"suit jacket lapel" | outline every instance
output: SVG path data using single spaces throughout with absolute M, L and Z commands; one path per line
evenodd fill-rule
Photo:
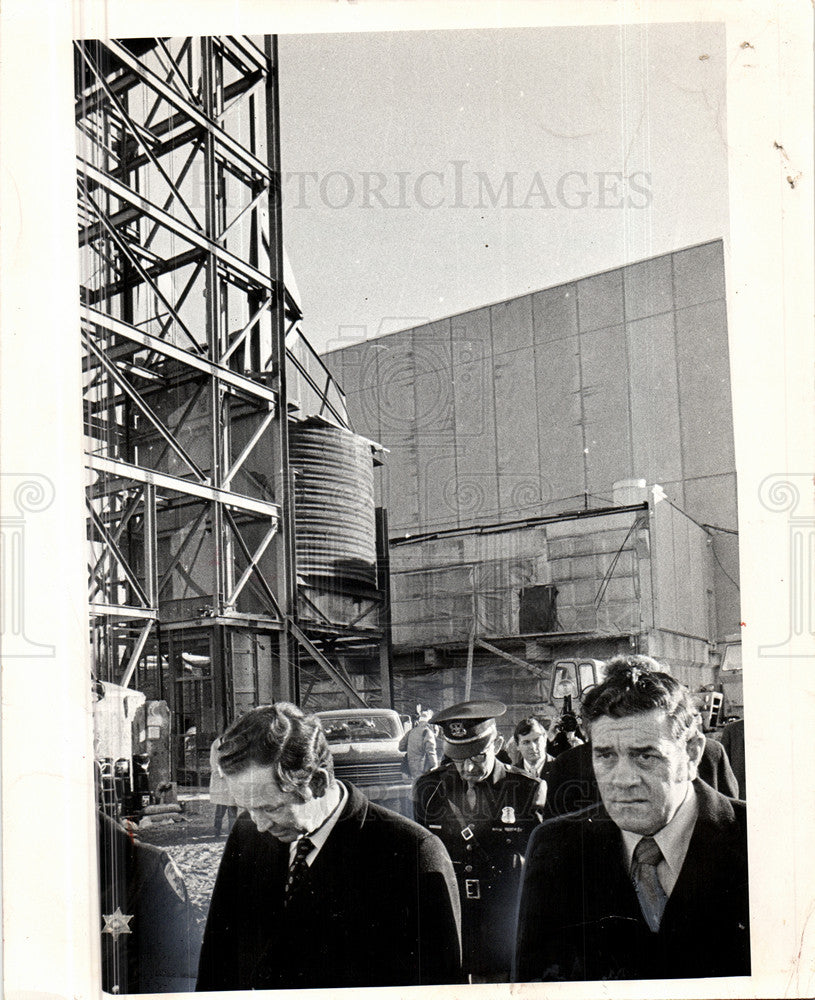
M 729 837 L 728 833 L 733 817 L 729 806 L 719 801 L 717 794 L 703 782 L 698 780 L 694 782 L 699 809 L 697 820 L 680 873 L 667 904 L 661 929 L 667 926 L 675 913 L 687 913 L 699 896 L 700 882 L 710 887 L 722 870 L 722 846 Z
M 619 830 L 601 805 L 588 826 L 587 834 L 589 850 L 583 855 L 591 857 L 593 870 L 587 871 L 584 885 L 589 904 L 598 916 L 608 915 L 625 919 L 641 919 L 641 913 L 637 896 L 627 869 L 622 837 Z

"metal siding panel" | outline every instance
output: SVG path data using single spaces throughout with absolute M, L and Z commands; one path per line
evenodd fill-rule
M 531 346 L 533 342 L 532 307 L 531 295 L 492 305 L 491 311 L 493 354 L 498 355 Z
M 628 386 L 624 328 L 620 326 L 580 336 L 582 370 L 588 492 L 610 500 L 612 486 L 615 481 L 633 477 L 631 452 Z
M 673 613 L 677 603 L 676 582 L 674 571 L 674 547 L 672 509 L 667 502 L 661 501 L 653 507 L 653 530 L 651 534 L 651 555 L 654 572 L 654 623 L 656 628 L 673 628 Z
M 456 453 L 459 519 L 461 525 L 468 525 L 480 520 L 487 520 L 497 517 L 499 512 L 492 360 L 489 310 L 485 308 L 454 318 L 452 322 L 452 339 L 454 362 L 455 449 Z
M 440 370 L 416 377 L 414 385 L 417 415 L 415 441 L 417 463 L 419 519 L 420 530 L 456 527 L 458 523 L 458 509 L 454 441 L 452 387 L 449 373 Z
M 685 492 L 686 502 L 684 508 L 696 521 L 736 530 L 738 527 L 736 477 L 735 473 L 727 473 L 722 475 L 685 480 Z
M 377 387 L 370 387 L 346 395 L 346 406 L 349 421 L 354 432 L 376 441 L 380 441 L 379 402 Z
M 673 314 L 667 313 L 630 323 L 627 327 L 632 427 L 633 476 L 644 478 L 650 483 L 682 479 L 680 426 Z
M 723 247 L 721 240 L 712 243 L 678 252 L 673 255 L 674 289 L 674 296 L 677 309 L 725 298 Z
M 577 291 L 579 329 L 583 333 L 618 325 L 624 322 L 622 271 L 619 269 L 583 279 L 576 283 Z
M 451 322 L 449 318 L 415 328 L 412 332 L 411 343 L 414 369 L 417 376 L 430 372 L 443 372 L 449 381 L 451 365 L 451 349 L 450 338 Z
M 665 256 L 649 260 L 643 261 L 627 267 L 623 270 L 625 311 L 626 320 L 631 321 L 668 312 L 673 308 L 673 291 L 671 257 Z
M 678 631 L 693 633 L 695 595 L 692 588 L 692 569 L 690 528 L 692 523 L 674 511 L 674 561 L 673 570 L 676 598 L 672 611 L 672 627 Z
M 577 319 L 577 293 L 575 284 L 569 284 L 535 293 L 532 297 L 535 339 L 537 344 L 576 336 L 578 332 Z
M 683 510 L 687 509 L 685 501 L 685 485 L 684 481 L 675 481 L 671 482 L 663 482 L 659 484 L 665 493 L 668 499 Z
M 583 433 L 581 423 L 579 354 L 579 342 L 577 336 L 535 345 L 535 362 L 540 474 L 543 500 L 554 501 L 553 506 L 563 508 L 559 500 L 582 497 L 585 485 L 584 476 Z
M 380 432 L 383 438 L 382 443 L 389 447 L 388 441 L 391 435 L 412 434 L 415 422 L 415 402 L 413 388 L 415 373 L 412 344 L 412 331 L 406 331 L 371 343 L 377 348 L 376 361 L 376 384 L 378 388 L 378 403 L 380 415 Z
M 741 619 L 739 581 L 740 565 L 738 536 L 716 533 L 714 537 L 711 552 L 715 554 L 713 561 L 713 580 L 716 608 L 716 624 L 718 637 L 739 632 Z
M 419 524 L 418 475 L 418 465 L 416 449 L 410 435 L 403 435 L 390 434 L 386 443 L 390 451 L 383 480 L 383 491 L 386 497 L 389 514 L 389 529 L 391 534 L 400 534 L 406 531 L 415 531 Z
M 500 507 L 503 516 L 539 513 L 542 504 L 536 416 L 537 396 L 534 373 L 534 349 L 529 347 L 502 355 L 495 363 L 494 374 Z
M 735 471 L 728 345 L 724 301 L 715 301 L 676 312 L 679 373 L 679 400 L 682 431 L 682 450 L 684 474 L 687 479 Z

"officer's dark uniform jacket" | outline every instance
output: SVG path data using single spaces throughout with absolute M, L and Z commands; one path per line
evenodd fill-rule
M 538 822 L 536 810 L 543 792 L 540 781 L 519 769 L 496 760 L 492 774 L 486 780 L 474 783 L 475 805 L 468 803 L 467 786 L 451 761 L 418 777 L 414 785 L 414 812 L 416 820 L 439 837 L 448 849 L 456 873 L 462 907 L 462 947 L 465 971 L 483 976 L 508 974 L 512 959 L 515 917 L 523 858 L 531 832 Z
M 193 916 L 181 876 L 168 854 L 156 847 L 142 843 L 119 824 L 100 812 L 98 816 L 102 974 L 102 989 L 109 993 L 188 992 L 193 989 L 199 948 Z

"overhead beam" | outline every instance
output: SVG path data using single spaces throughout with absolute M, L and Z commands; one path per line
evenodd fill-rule
M 540 668 L 491 644 L 483 639 L 476 638 L 474 641 L 476 645 L 510 662 L 527 670 L 540 679 L 548 679 L 547 673 Z
M 273 404 L 277 404 L 277 393 L 259 382 L 235 372 L 223 365 L 212 362 L 201 356 L 187 351 L 131 325 L 90 307 L 85 307 L 82 311 L 82 320 L 88 325 L 123 337 L 132 342 L 148 348 L 163 356 L 205 373 L 222 381 L 249 395 Z
M 297 641 L 327 673 L 359 707 L 368 707 L 367 702 L 343 676 L 339 671 L 324 655 L 300 628 L 297 624 L 289 619 L 288 624 L 288 629 Z
M 112 40 L 106 42 L 107 48 L 126 66 L 134 72 L 151 88 L 192 121 L 211 133 L 216 142 L 247 167 L 260 177 L 270 179 L 271 173 L 267 165 L 247 150 L 218 126 L 197 108 L 186 101 L 174 90 L 142 63 L 131 55 L 126 48 L 116 41 Z
M 86 463 L 92 471 L 106 472 L 122 479 L 151 484 L 161 489 L 172 490 L 184 494 L 222 503 L 232 507 L 279 520 L 280 507 L 276 504 L 237 494 L 202 483 L 198 483 L 103 456 L 86 453 Z
M 78 156 L 78 172 L 85 175 L 99 187 L 123 201 L 133 206 L 174 234 L 194 245 L 214 255 L 224 266 L 260 287 L 272 290 L 273 286 L 272 280 L 262 272 L 220 246 L 218 242 L 182 222 L 133 190 Z

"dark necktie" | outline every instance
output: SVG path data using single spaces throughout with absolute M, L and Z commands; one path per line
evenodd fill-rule
M 284 906 L 289 903 L 298 886 L 302 881 L 307 867 L 306 858 L 314 846 L 311 840 L 307 837 L 303 837 L 297 842 L 294 857 L 289 867 L 284 890 Z
M 643 837 L 636 846 L 633 854 L 632 877 L 643 915 L 653 933 L 658 931 L 667 900 L 667 896 L 658 878 L 657 866 L 664 858 L 656 841 L 650 837 Z
M 474 784 L 468 782 L 465 796 L 465 800 L 469 814 L 474 814 L 477 807 L 478 798 L 476 789 Z

